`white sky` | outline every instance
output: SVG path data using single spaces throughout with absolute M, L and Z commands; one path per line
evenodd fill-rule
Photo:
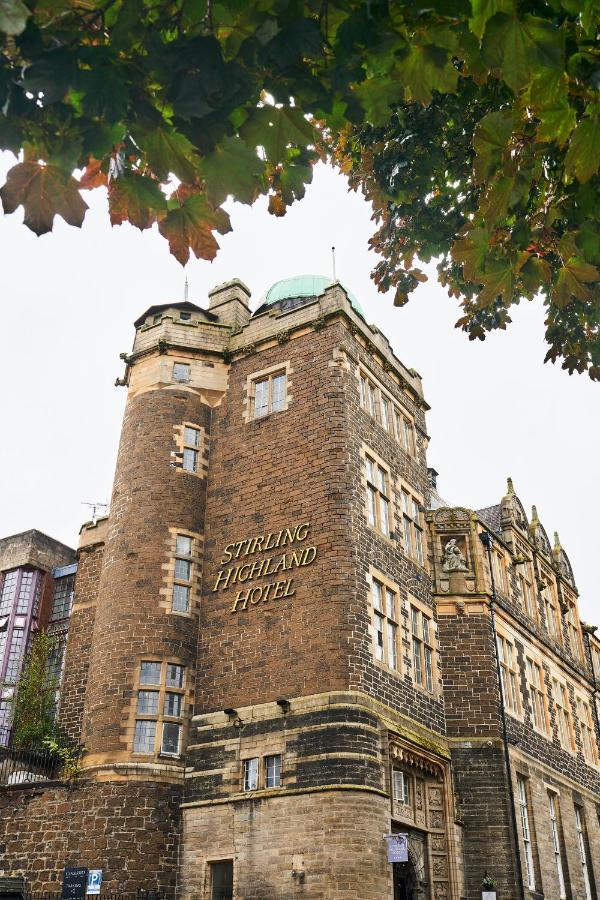
M 543 365 L 543 311 L 540 303 L 523 304 L 507 333 L 497 333 L 475 344 L 453 327 L 459 313 L 457 301 L 448 297 L 432 276 L 404 309 L 394 309 L 391 296 L 379 295 L 369 276 L 377 258 L 366 246 L 373 229 L 370 207 L 360 196 L 349 192 L 342 176 L 320 165 L 303 201 L 294 205 L 283 220 L 269 216 L 264 199 L 251 208 L 232 203 L 233 233 L 219 239 L 222 249 L 214 263 L 193 260 L 187 267 L 192 302 L 207 306 L 207 291 L 216 284 L 238 276 L 251 288 L 254 305 L 272 282 L 298 273 L 331 273 L 331 245 L 337 246 L 337 277 L 356 293 L 368 317 L 388 336 L 401 360 L 422 374 L 429 412 L 429 464 L 439 471 L 438 489 L 449 503 L 477 508 L 500 501 L 509 474 L 528 513 L 534 502 L 551 541 L 556 528 L 574 567 L 583 618 L 600 623 L 595 556 L 599 549 L 595 514 L 600 502 L 597 471 L 600 454 L 599 388 L 585 376 L 569 376 L 557 366 Z M 0 218 L 1 380 L 0 537 L 34 527 L 76 547 L 79 525 L 90 516 L 82 501 L 109 501 L 126 390 L 112 386 L 124 370 L 118 353 L 131 350 L 134 320 L 151 304 L 183 299 L 184 273 L 155 229 L 142 233 L 128 225 L 110 229 L 103 192 L 96 190 L 85 197 L 90 206 L 82 230 L 71 228 L 57 217 L 53 234 L 38 238 L 21 224 L 22 211 Z M 0 154 L 0 180 L 15 160 L 8 154 Z

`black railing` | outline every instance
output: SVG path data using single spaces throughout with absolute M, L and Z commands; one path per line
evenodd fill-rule
M 60 752 L 42 744 L 21 745 L 15 742 L 13 733 L 9 732 L 2 735 L 3 741 L 0 745 L 0 786 L 18 785 L 39 783 L 59 778 L 64 774 L 66 760 Z M 80 759 L 83 749 L 75 745 L 69 749 L 68 756 L 71 768 Z

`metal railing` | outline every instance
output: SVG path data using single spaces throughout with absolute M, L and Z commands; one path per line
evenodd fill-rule
M 61 777 L 65 762 L 61 754 L 50 748 L 39 744 L 26 746 L 15 744 L 11 730 L 0 732 L 0 786 L 5 786 L 41 783 Z M 74 746 L 71 754 L 76 759 L 82 755 L 82 748 Z

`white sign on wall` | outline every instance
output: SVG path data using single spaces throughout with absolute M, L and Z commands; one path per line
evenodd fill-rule
M 404 833 L 394 833 L 396 834 L 384 835 L 387 845 L 387 858 L 389 863 L 404 862 L 408 862 L 408 835 Z

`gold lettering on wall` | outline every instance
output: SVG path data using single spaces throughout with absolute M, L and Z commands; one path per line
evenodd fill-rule
M 317 546 L 310 545 L 275 554 L 259 560 L 245 560 L 258 553 L 266 553 L 272 550 L 282 550 L 291 545 L 306 542 L 310 529 L 310 523 L 306 522 L 264 535 L 259 535 L 226 545 L 220 562 L 222 567 L 217 574 L 213 591 L 223 590 L 252 581 L 275 575 L 280 575 L 290 570 L 306 566 L 314 562 L 317 556 Z M 231 609 L 232 613 L 273 600 L 290 598 L 295 595 L 294 579 L 290 577 L 270 582 L 266 584 L 238 590 Z M 226 566 L 234 560 L 236 565 Z

